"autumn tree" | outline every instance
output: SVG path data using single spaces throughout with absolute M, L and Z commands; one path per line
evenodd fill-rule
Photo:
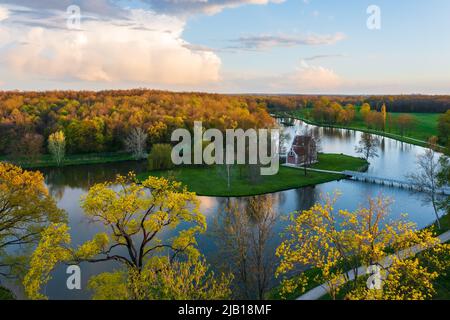
M 350 291 L 359 291 L 367 288 L 366 282 L 357 281 L 361 275 L 359 267 L 377 265 L 382 268 L 396 267 L 400 273 L 401 265 L 383 263 L 390 260 L 402 260 L 415 254 L 415 248 L 419 247 L 425 249 L 438 245 L 439 241 L 429 230 L 417 231 L 415 224 L 408 221 L 404 218 L 397 220 L 390 219 L 389 214 L 390 200 L 382 198 L 369 199 L 367 207 L 362 207 L 352 212 L 345 210 L 335 211 L 334 206 L 336 198 L 327 197 L 324 204 L 317 203 L 311 209 L 291 214 L 290 225 L 286 228 L 285 239 L 277 249 L 276 254 L 282 259 L 275 275 L 280 276 L 292 275 L 292 271 L 304 267 L 314 268 L 318 270 L 314 277 L 310 277 L 303 273 L 293 278 L 285 277 L 282 283 L 282 296 L 295 292 L 304 292 L 306 287 L 312 282 L 317 283 L 326 283 L 329 293 L 333 299 L 337 298 L 344 284 L 349 287 Z M 401 283 L 403 290 L 415 290 L 414 282 L 409 283 Z M 420 273 L 420 269 L 414 268 L 407 275 Z M 427 277 L 428 282 L 434 278 Z
M 386 128 L 387 116 L 387 111 L 386 104 L 383 104 L 381 110 L 381 116 L 383 120 L 383 130 L 384 132 Z
M 402 114 L 400 115 L 399 115 L 396 121 L 398 130 L 400 131 L 401 136 L 404 136 L 407 131 L 412 127 L 414 123 L 414 119 L 411 115 L 407 114 Z
M 82 200 L 82 206 L 88 219 L 103 226 L 106 232 L 97 234 L 93 239 L 76 248 L 71 247 L 71 239 L 67 225 L 55 224 L 46 229 L 42 239 L 32 257 L 30 270 L 24 280 L 25 291 L 30 298 L 35 299 L 46 298 L 39 290 L 49 279 L 50 273 L 58 263 L 78 264 L 82 262 L 99 263 L 107 261 L 115 261 L 120 268 L 117 272 L 99 274 L 90 280 L 90 287 L 94 292 L 94 298 L 111 298 L 114 292 L 119 298 L 128 299 L 182 298 L 216 297 L 225 298 L 229 294 L 227 277 L 223 275 L 219 281 L 212 276 L 196 246 L 196 235 L 206 230 L 206 218 L 199 210 L 199 201 L 194 193 L 189 192 L 178 183 L 161 178 L 150 177 L 146 180 L 138 183 L 132 173 L 128 177 L 118 176 L 116 181 L 94 185 Z M 181 226 L 187 226 L 179 230 L 174 237 L 167 239 L 163 233 Z
M 65 136 L 63 131 L 59 131 L 50 135 L 48 139 L 48 148 L 50 153 L 57 164 L 58 166 L 62 165 L 65 157 L 66 147 L 66 143 Z
M 31 246 L 35 244 L 39 241 L 41 231 L 52 223 L 61 222 L 65 220 L 65 215 L 63 211 L 57 208 L 55 201 L 50 195 L 44 183 L 44 177 L 40 172 L 28 171 L 24 170 L 19 167 L 10 164 L 0 163 L 0 276 L 10 277 L 16 275 L 21 272 L 28 259 L 23 253 Z M 19 254 L 14 253 L 19 249 Z
M 365 120 L 366 126 L 370 129 L 382 130 L 384 126 L 385 123 L 382 112 L 372 111 L 365 116 Z
M 418 170 L 413 173 L 408 174 L 408 181 L 415 186 L 415 190 L 420 194 L 426 204 L 431 203 L 433 207 L 436 218 L 436 224 L 440 230 L 441 226 L 439 219 L 439 207 L 440 199 L 439 190 L 441 186 L 440 181 L 440 176 L 441 170 L 439 160 L 439 156 L 437 152 L 437 137 L 433 137 L 429 139 L 428 146 L 424 153 L 419 155 L 417 159 L 417 164 Z
M 92 277 L 88 283 L 88 288 L 94 292 L 92 299 L 97 300 L 150 300 L 219 300 L 228 299 L 231 295 L 230 283 L 233 277 L 222 273 L 220 277 L 216 277 L 203 257 L 199 257 L 199 260 L 189 259 L 185 261 L 162 262 L 156 267 L 146 268 L 140 273 L 132 271 L 119 270 L 111 273 L 103 273 Z
M 125 140 L 126 150 L 132 154 L 134 159 L 138 160 L 145 159 L 147 156 L 146 150 L 146 146 L 148 134 L 141 128 L 133 128 Z
M 429 300 L 434 298 L 437 292 L 436 290 L 441 276 L 445 277 L 450 269 L 450 244 L 436 242 L 433 247 L 421 252 L 414 256 L 400 258 L 397 256 L 390 256 L 392 261 L 387 269 L 382 270 L 381 279 L 381 289 L 371 288 L 363 285 L 352 290 L 346 295 L 346 299 L 357 300 Z M 432 241 L 429 241 L 432 246 Z
M 16 162 L 21 163 L 35 163 L 42 154 L 44 139 L 42 135 L 30 132 L 26 132 L 21 136 L 20 140 L 15 143 L 10 145 L 10 155 Z
M 349 104 L 344 107 L 346 108 L 341 108 L 338 113 L 337 118 L 337 123 L 342 124 L 349 124 L 354 120 L 355 114 L 355 109 L 353 105 L 351 104 Z
M 370 114 L 371 110 L 371 108 L 370 104 L 366 103 L 365 103 L 361 106 L 360 113 L 363 119 L 366 119 L 367 115 Z
M 378 151 L 380 144 L 380 143 L 379 139 L 375 136 L 371 134 L 367 133 L 362 133 L 358 146 L 355 147 L 355 151 L 358 153 L 363 155 L 366 160 L 368 160 L 371 158 L 378 157 Z

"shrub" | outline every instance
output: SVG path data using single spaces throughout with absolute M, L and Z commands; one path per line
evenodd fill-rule
M 171 155 L 172 147 L 170 144 L 155 144 L 152 148 L 148 158 L 148 162 L 149 170 L 164 170 L 173 169 L 174 165 L 171 159 Z

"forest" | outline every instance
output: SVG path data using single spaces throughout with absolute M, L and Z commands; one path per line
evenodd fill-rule
M 324 98 L 342 105 L 362 105 L 367 102 L 373 110 L 381 111 L 382 106 L 385 105 L 390 112 L 415 113 L 443 113 L 450 109 L 450 96 L 438 95 L 440 96 L 424 95 L 396 95 L 388 96 L 384 95 L 376 96 L 360 96 L 330 95 L 321 96 L 313 95 L 289 95 L 285 96 L 267 96 L 259 97 L 259 100 L 266 102 L 269 109 L 276 111 L 283 111 L 295 109 L 301 107 L 312 108 L 316 103 Z
M 450 96 L 321 96 L 293 95 L 289 96 L 251 95 L 226 95 L 199 93 L 180 93 L 140 89 L 132 90 L 102 91 L 98 92 L 90 91 L 0 92 L 0 155 L 13 159 L 25 156 L 31 159 L 40 155 L 48 153 L 48 143 L 50 135 L 62 131 L 65 136 L 68 155 L 75 154 L 113 152 L 124 151 L 124 138 L 135 128 L 141 128 L 148 136 L 148 149 L 154 144 L 168 142 L 172 131 L 177 128 L 192 129 L 194 121 L 203 121 L 206 128 L 217 128 L 223 130 L 230 128 L 253 128 L 270 127 L 275 124 L 269 114 L 281 110 L 297 110 L 316 107 L 326 101 L 342 106 L 341 116 L 348 122 L 354 116 L 353 106 L 369 105 L 373 111 L 380 111 L 384 105 L 389 112 L 444 112 L 450 109 Z
M 111 152 L 122 150 L 124 137 L 134 128 L 139 127 L 147 132 L 149 145 L 169 141 L 171 132 L 177 128 L 192 128 L 195 120 L 204 121 L 204 126 L 222 129 L 239 127 L 244 128 L 254 128 L 271 126 L 273 121 L 267 112 L 265 105 L 247 97 L 213 95 L 209 94 L 174 93 L 144 90 L 131 90 L 129 91 L 80 92 L 6 92 L 0 93 L 0 154 L 12 156 L 45 152 L 48 138 L 52 133 L 62 130 L 66 138 L 68 154 Z

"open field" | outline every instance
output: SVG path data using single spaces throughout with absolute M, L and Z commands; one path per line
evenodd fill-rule
M 279 115 L 287 116 L 291 116 L 297 119 L 303 120 L 309 123 L 321 126 L 352 129 L 372 133 L 391 138 L 401 141 L 421 146 L 425 146 L 429 137 L 438 135 L 438 119 L 441 114 L 439 113 L 388 113 L 388 118 L 386 126 L 386 131 L 368 129 L 359 111 L 358 107 L 355 118 L 349 125 L 339 125 L 335 124 L 319 123 L 313 120 L 311 113 L 312 109 L 301 109 L 293 111 L 279 113 Z M 407 131 L 402 137 L 400 130 L 394 125 L 395 121 L 399 116 L 406 114 L 411 115 L 413 118 L 414 124 L 412 129 Z

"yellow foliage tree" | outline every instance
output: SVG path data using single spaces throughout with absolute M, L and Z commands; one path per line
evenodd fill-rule
M 382 117 L 383 121 L 383 132 L 386 128 L 387 114 L 387 109 L 385 104 L 383 104 L 381 110 Z
M 382 289 L 378 290 L 371 290 L 366 287 L 360 287 L 348 293 L 346 297 L 348 299 L 363 300 L 421 300 L 432 299 L 436 293 L 435 284 L 438 277 L 447 277 L 450 270 L 450 244 L 446 243 L 437 243 L 434 247 L 423 252 L 414 257 L 403 259 L 393 255 L 392 264 L 384 270 L 384 279 L 382 282 Z
M 59 131 L 50 135 L 48 139 L 48 145 L 49 151 L 53 157 L 59 167 L 62 164 L 64 160 L 66 149 L 66 141 L 65 136 L 63 131 Z
M 63 211 L 57 208 L 55 201 L 50 195 L 44 183 L 44 176 L 39 172 L 27 171 L 13 165 L 5 163 L 0 163 L 0 275 L 9 277 L 17 274 L 27 262 L 27 257 L 20 254 L 15 254 L 16 249 L 24 249 L 37 243 L 40 238 L 40 233 L 53 222 L 60 222 L 65 220 L 65 215 Z
M 361 108 L 360 111 L 361 114 L 363 119 L 365 119 L 371 111 L 371 107 L 368 103 L 364 103 Z
M 389 199 L 379 198 L 369 199 L 367 208 L 361 208 L 353 212 L 342 210 L 335 212 L 334 207 L 336 197 L 327 197 L 325 204 L 315 204 L 311 209 L 292 214 L 290 219 L 291 223 L 287 228 L 286 233 L 288 238 L 277 248 L 276 255 L 282 259 L 277 270 L 277 276 L 285 275 L 298 267 L 308 267 L 316 268 L 320 271 L 314 279 L 306 278 L 304 274 L 297 279 L 284 279 L 282 286 L 282 292 L 284 296 L 295 291 L 303 292 L 306 285 L 311 281 L 327 284 L 332 298 L 336 298 L 340 290 L 345 283 L 350 283 L 354 291 L 358 288 L 359 267 L 364 266 L 378 265 L 389 256 L 388 252 L 394 252 L 399 253 L 398 261 L 394 263 L 398 274 L 402 274 L 403 270 L 407 270 L 409 275 L 413 275 L 422 271 L 413 264 L 400 261 L 400 254 L 406 257 L 414 253 L 414 247 L 430 248 L 437 244 L 438 240 L 434 237 L 430 231 L 417 231 L 415 224 L 404 219 L 393 221 L 389 220 Z M 402 295 L 392 284 L 392 291 L 385 297 L 391 297 L 395 294 Z M 432 281 L 434 274 L 422 274 L 428 282 Z M 398 277 L 394 271 L 390 277 L 392 283 L 396 282 Z M 405 283 L 401 291 L 408 291 L 408 285 L 414 286 L 410 283 Z
M 196 234 L 206 231 L 206 218 L 199 210 L 199 202 L 194 193 L 189 192 L 178 183 L 161 178 L 151 177 L 142 182 L 137 182 L 134 174 L 130 173 L 127 177 L 119 176 L 113 182 L 94 185 L 82 200 L 82 207 L 90 221 L 104 226 L 106 232 L 97 234 L 93 239 L 76 248 L 70 248 L 70 236 L 66 225 L 55 225 L 48 230 L 50 239 L 41 241 L 33 256 L 30 270 L 24 282 L 27 294 L 31 298 L 44 298 L 40 293 L 40 288 L 49 279 L 48 275 L 58 262 L 77 264 L 84 261 L 95 263 L 107 261 L 116 261 L 123 268 L 118 272 L 101 274 L 91 279 L 90 287 L 94 292 L 94 298 L 100 299 L 118 297 L 125 299 L 151 299 L 162 296 L 170 296 L 174 298 L 184 298 L 205 296 L 225 298 L 228 291 L 224 289 L 229 285 L 224 275 L 219 285 L 209 273 L 196 246 Z M 190 227 L 180 230 L 174 238 L 166 239 L 161 235 L 166 231 L 176 229 L 182 222 Z M 164 288 L 162 279 L 178 284 Z M 191 279 L 191 283 L 183 283 L 184 287 L 180 287 L 181 282 Z M 177 268 L 180 272 L 168 272 Z M 191 270 L 192 274 L 186 271 Z

